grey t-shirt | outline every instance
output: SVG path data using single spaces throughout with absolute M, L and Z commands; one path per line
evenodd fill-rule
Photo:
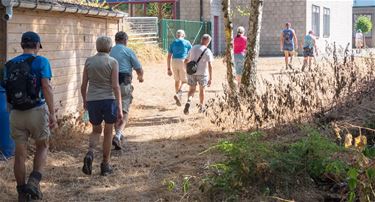
M 87 69 L 88 78 L 88 82 L 89 86 L 88 85 L 87 101 L 93 101 L 109 99 L 115 99 L 114 93 L 112 87 L 112 72 L 113 68 L 118 67 L 118 63 L 115 58 L 108 56 L 110 55 L 106 53 L 102 53 L 98 52 L 95 56 L 89 57 L 86 61 L 85 66 Z
M 207 48 L 207 50 L 206 50 L 198 64 L 197 72 L 193 75 L 202 75 L 207 76 L 209 75 L 208 66 L 208 62 L 213 62 L 214 60 L 213 54 L 210 49 L 203 45 L 197 45 L 193 46 L 189 53 L 189 54 L 188 58 L 191 60 L 197 61 L 204 50 Z

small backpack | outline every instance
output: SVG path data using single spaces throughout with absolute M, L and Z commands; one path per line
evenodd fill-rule
M 5 64 L 6 72 L 5 86 L 7 98 L 8 103 L 11 104 L 13 109 L 20 110 L 27 110 L 36 107 L 41 99 L 39 93 L 40 95 L 40 88 L 37 84 L 38 79 L 36 75 L 32 74 L 31 67 L 32 62 L 37 57 L 34 56 L 18 62 L 14 62 L 10 61 Z
M 208 49 L 206 48 L 202 53 L 198 59 L 199 60 L 195 61 L 193 60 L 188 63 L 187 63 L 186 67 L 186 71 L 188 75 L 192 75 L 196 73 L 198 68 L 198 64 L 201 59 L 206 51 Z

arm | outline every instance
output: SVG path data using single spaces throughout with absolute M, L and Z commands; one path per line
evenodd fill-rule
M 209 74 L 208 88 L 209 86 L 210 88 L 212 81 L 212 66 L 211 62 L 208 62 Z
M 167 72 L 169 76 L 172 76 L 171 66 L 172 54 L 170 53 L 168 53 L 167 62 Z
M 137 74 L 137 78 L 141 84 L 144 80 L 143 77 L 144 73 L 143 69 L 137 69 L 135 70 Z
M 83 72 L 81 88 L 81 94 L 83 102 L 83 107 L 86 111 L 87 109 L 87 91 L 88 81 L 87 68 L 85 65 Z
M 48 105 L 49 115 L 49 126 L 50 128 L 54 128 L 57 126 L 57 122 L 55 114 L 54 104 L 54 100 L 52 86 L 49 78 L 43 78 L 41 79 L 42 91 L 44 96 L 47 104 Z
M 111 77 L 112 83 L 112 88 L 115 95 L 115 96 L 117 103 L 118 108 L 117 109 L 117 117 L 118 121 L 122 121 L 123 116 L 122 103 L 121 91 L 120 88 L 118 74 L 119 76 L 119 70 L 117 61 L 115 61 L 115 65 L 113 65 Z
M 298 41 L 297 37 L 295 33 L 295 31 L 293 31 L 293 38 L 295 42 L 296 46 L 295 48 L 298 49 Z
M 283 37 L 283 33 L 281 33 L 280 36 L 280 50 L 283 51 L 283 42 L 284 38 Z

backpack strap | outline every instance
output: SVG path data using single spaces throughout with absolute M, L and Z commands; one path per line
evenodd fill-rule
M 208 48 L 206 48 L 202 53 L 198 59 L 196 63 L 200 63 L 199 62 Z

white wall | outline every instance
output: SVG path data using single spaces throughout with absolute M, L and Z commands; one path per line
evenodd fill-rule
M 307 0 L 306 9 L 306 33 L 312 29 L 312 5 L 320 6 L 320 36 L 318 40 L 318 47 L 320 51 L 324 51 L 325 46 L 326 42 L 331 43 L 336 42 L 336 44 L 345 47 L 349 42 L 351 45 L 352 39 L 352 12 L 353 0 Z M 327 38 L 323 37 L 323 7 L 330 8 L 330 36 Z

